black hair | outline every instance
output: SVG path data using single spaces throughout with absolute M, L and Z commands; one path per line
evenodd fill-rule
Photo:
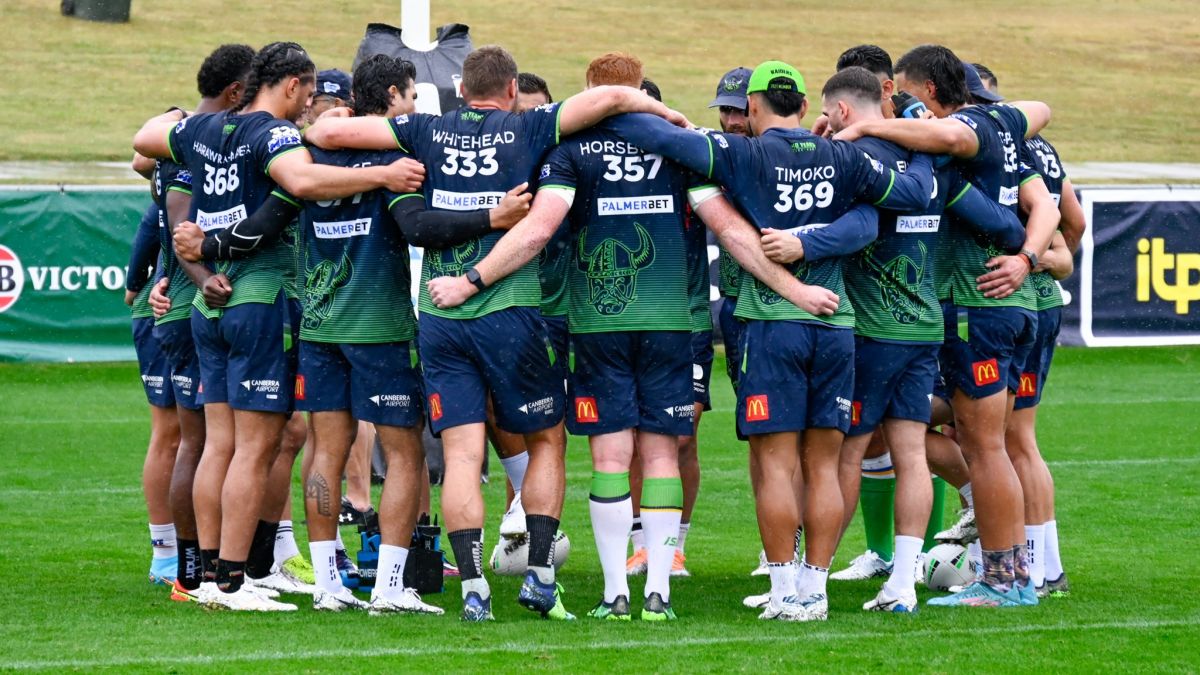
M 998 79 L 992 70 L 980 63 L 973 63 L 972 65 L 976 70 L 985 86 L 992 90 L 998 90 Z
M 647 78 L 644 78 L 640 87 L 645 93 L 657 101 L 662 103 L 662 96 L 660 88 L 651 80 Z
M 839 71 L 854 66 L 862 66 L 875 75 L 886 75 L 887 79 L 894 79 L 893 66 L 891 58 L 887 51 L 875 45 L 865 44 L 850 48 L 841 54 L 835 67 Z
M 962 61 L 948 48 L 940 45 L 923 45 L 915 48 L 906 54 L 897 62 L 895 70 L 905 75 L 907 79 L 919 81 L 932 81 L 936 89 L 935 100 L 944 106 L 951 107 L 965 105 L 969 100 Z
M 224 44 L 213 51 L 203 62 L 197 74 L 197 84 L 200 95 L 205 98 L 217 98 L 230 85 L 239 81 L 244 82 L 256 51 L 250 46 L 242 44 Z
M 358 116 L 385 114 L 391 103 L 389 88 L 394 85 L 402 94 L 412 85 L 416 75 L 415 66 L 409 61 L 382 54 L 376 54 L 360 63 L 354 70 L 352 84 L 352 95 L 354 114 Z
M 806 96 L 798 92 L 773 89 L 755 93 L 761 94 L 771 112 L 777 116 L 786 117 L 798 114 L 801 110 Z
M 520 72 L 517 78 L 519 92 L 526 94 L 534 94 L 538 93 L 543 94 L 546 98 L 548 103 L 552 103 L 553 101 L 547 82 L 541 77 L 533 73 L 527 72 Z
M 315 80 L 315 65 L 302 46 L 293 42 L 275 42 L 265 46 L 257 53 L 252 61 L 243 96 L 237 108 L 239 111 L 250 104 L 258 94 L 260 88 L 273 86 L 290 77 Z
M 850 66 L 835 73 L 824 85 L 822 92 L 822 97 L 835 97 L 839 95 L 849 95 L 865 104 L 878 104 L 882 97 L 882 88 L 877 76 L 865 67 L 857 66 Z

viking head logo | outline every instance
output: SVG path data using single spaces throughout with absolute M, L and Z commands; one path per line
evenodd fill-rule
M 1048 274 L 1035 274 L 1031 276 L 1034 289 L 1038 297 L 1042 299 L 1051 298 L 1054 294 L 1056 281 Z
M 718 260 L 718 266 L 720 282 L 723 287 L 730 288 L 736 288 L 739 284 L 741 276 L 741 268 L 733 257 L 727 253 L 723 253 Z
M 736 92 L 740 90 L 744 83 L 744 78 L 728 77 L 723 82 L 723 88 L 725 92 Z
M 309 267 L 306 260 L 306 278 L 304 290 L 302 328 L 310 330 L 319 329 L 324 320 L 328 318 L 337 291 L 348 283 L 353 274 L 353 267 L 347 252 L 344 251 L 341 260 L 335 264 L 332 260 L 323 260 L 314 267 Z
M 579 236 L 577 265 L 586 275 L 589 286 L 589 302 L 602 315 L 613 316 L 621 314 L 629 304 L 637 300 L 636 285 L 638 272 L 652 264 L 655 254 L 654 244 L 648 232 L 639 224 L 633 223 L 638 236 L 638 243 L 634 249 L 615 238 L 605 238 L 589 252 L 586 245 L 588 228 L 584 227 Z
M 461 276 L 477 262 L 481 256 L 481 247 L 479 239 L 473 239 L 466 243 L 432 253 L 425 258 L 430 264 L 431 277 L 452 276 Z
M 885 311 L 890 312 L 897 323 L 905 325 L 915 324 L 922 318 L 925 308 L 920 299 L 920 288 L 926 274 L 927 248 L 923 242 L 917 242 L 922 257 L 919 264 L 907 255 L 899 255 L 880 267 L 871 255 L 877 242 L 873 242 L 857 256 L 860 265 L 877 269 L 875 277 L 879 288 L 881 304 Z
M 754 284 L 761 303 L 768 306 L 777 304 L 783 300 L 783 297 L 774 291 L 760 280 L 755 278 Z M 808 262 L 798 263 L 793 271 L 793 275 L 802 282 L 807 283 L 808 278 L 811 267 Z

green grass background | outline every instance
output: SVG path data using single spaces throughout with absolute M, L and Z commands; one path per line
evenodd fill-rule
M 476 45 L 499 43 L 511 49 L 522 68 L 545 75 L 559 98 L 579 90 L 588 60 L 611 49 L 633 52 L 645 62 L 647 75 L 661 84 L 666 100 L 699 124 L 716 125 L 715 115 L 705 109 L 721 74 L 732 67 L 780 57 L 791 62 L 807 77 L 809 92 L 816 96 L 842 50 L 865 41 L 882 45 L 897 59 L 909 47 L 928 42 L 944 42 L 965 59 L 986 63 L 996 71 L 1006 96 L 1046 100 L 1056 113 L 1048 135 L 1068 161 L 1200 161 L 1200 118 L 1195 113 L 1195 73 L 1200 63 L 1200 15 L 1194 2 L 1171 0 L 1012 0 L 1004 3 L 979 0 L 928 0 L 920 2 L 734 0 L 569 2 L 437 0 L 431 4 L 433 25 L 455 22 L 470 24 Z M 112 25 L 63 18 L 52 0 L 5 0 L 0 3 L 0 24 L 7 36 L 0 43 L 5 97 L 0 160 L 125 160 L 131 155 L 131 137 L 147 117 L 172 105 L 189 106 L 196 101 L 195 74 L 203 58 L 220 42 L 245 42 L 257 47 L 274 40 L 293 39 L 306 46 L 319 68 L 349 67 L 367 22 L 399 23 L 399 0 L 330 0 L 323 2 L 192 0 L 185 2 L 134 0 L 131 23 Z
M 1200 606 L 1192 589 L 1200 572 L 1194 549 L 1200 530 L 1200 463 L 1195 444 L 1200 427 L 1200 348 L 1060 349 L 1041 410 L 1041 444 L 1056 477 L 1062 552 L 1075 591 L 1070 598 L 1010 611 L 923 609 L 914 617 L 867 614 L 857 608 L 877 591 L 878 582 L 831 583 L 831 620 L 820 625 L 763 623 L 739 603 L 743 595 L 766 591 L 766 579 L 748 577 L 759 548 L 746 470 L 745 447 L 732 438 L 732 395 L 718 360 L 713 383 L 715 410 L 704 416 L 701 435 L 703 487 L 687 544 L 692 578 L 674 581 L 672 598 L 682 620 L 669 625 L 545 622 L 516 605 L 517 579 L 492 577 L 497 621 L 489 626 L 459 624 L 459 582 L 450 580 L 445 594 L 426 597 L 449 610 L 446 617 L 369 617 L 363 614 L 317 615 L 304 605 L 294 616 L 215 613 L 167 601 L 165 590 L 146 583 L 149 550 L 139 478 L 148 432 L 148 412 L 133 364 L 0 366 L 0 668 L 138 671 L 486 671 L 724 672 L 729 671 L 1071 672 L 1196 671 Z M 568 608 L 582 615 L 603 589 L 585 505 L 590 466 L 583 439 L 571 439 L 564 527 L 573 540 L 572 556 L 562 574 Z M 502 510 L 503 482 L 499 479 L 484 487 L 492 533 Z M 834 566 L 841 567 L 863 548 L 861 526 L 854 524 Z M 342 531 L 353 549 L 353 530 Z

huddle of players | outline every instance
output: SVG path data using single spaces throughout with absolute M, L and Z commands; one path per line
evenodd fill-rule
M 516 115 L 517 65 L 503 49 L 485 46 L 468 57 L 462 74 L 466 107 L 442 117 L 412 114 L 412 65 L 377 56 L 355 70 L 355 116 L 327 115 L 301 134 L 295 126 L 312 93 L 315 69 L 300 46 L 275 42 L 255 55 L 237 110 L 193 115 L 174 110 L 148 121 L 133 142 L 141 155 L 178 162 L 202 187 L 172 179 L 163 193 L 191 193 L 191 205 L 164 208 L 185 278 L 198 287 L 190 320 L 207 431 L 201 466 L 215 453 L 222 467 L 216 522 L 205 523 L 195 499 L 201 544 L 212 529 L 221 547 L 204 556 L 205 602 L 234 609 L 287 610 L 249 583 L 264 489 L 290 405 L 296 342 L 295 407 L 312 413 L 316 454 L 305 487 L 319 610 L 364 606 L 337 583 L 333 547 L 340 479 L 356 418 L 376 423 L 389 463 L 380 515 L 384 541 L 371 611 L 435 611 L 402 586 L 404 558 L 416 515 L 422 419 L 442 436 L 448 464 L 441 503 L 463 582 L 464 620 L 491 619 L 491 594 L 482 572 L 482 501 L 478 486 L 490 397 L 497 427 L 524 437 L 530 460 L 523 491 L 530 564 L 518 601 L 548 618 L 569 619 L 551 563 L 564 491 L 564 428 L 589 437 L 593 458 L 590 509 L 606 587 L 592 617 L 630 619 L 624 555 L 633 520 L 629 470 L 636 452 L 642 468 L 641 518 L 648 550 L 643 620 L 673 620 L 669 583 L 684 500 L 679 463 L 680 438 L 694 434 L 692 283 L 701 281 L 705 264 L 703 221 L 738 265 L 738 428 L 750 440 L 752 475 L 772 589 L 763 619 L 810 620 L 826 618 L 825 577 L 844 522 L 837 464 L 847 429 L 871 431 L 882 420 L 892 454 L 924 440 L 940 333 L 933 261 L 952 246 L 961 292 L 988 308 L 1013 306 L 989 295 L 1025 298 L 1025 276 L 1047 250 L 1056 219 L 1031 196 L 1027 231 L 1017 219 L 1016 141 L 1049 120 L 1045 106 L 967 108 L 963 66 L 947 49 L 923 46 L 909 62 L 910 91 L 971 135 L 971 141 L 934 121 L 871 123 L 889 108 L 874 74 L 851 67 L 832 78 L 823 92 L 829 125 L 847 136 L 860 132 L 964 159 L 949 163 L 883 143 L 834 143 L 799 127 L 807 106 L 801 75 L 780 61 L 762 64 L 745 80 L 747 127 L 755 136 L 681 130 L 686 120 L 640 91 L 641 63 L 614 53 L 592 62 L 585 93 Z M 976 429 L 997 421 L 971 405 L 1005 391 L 1015 335 L 956 341 L 997 361 L 971 393 L 944 363 L 970 464 L 994 450 Z M 956 605 L 1016 603 L 1025 545 L 989 548 L 1011 532 L 988 533 L 980 502 L 985 578 L 953 598 Z M 570 240 L 545 254 L 565 256 L 568 326 L 543 320 L 539 255 L 556 235 Z M 408 243 L 425 247 L 417 320 L 409 304 Z M 913 559 L 906 588 L 882 590 L 869 608 L 911 612 Z M 805 561 L 797 567 L 792 554 L 801 516 L 794 483 L 803 457 Z M 498 216 L 534 179 L 538 193 L 524 219 Z M 857 394 L 856 372 L 888 391 Z M 955 228 L 938 227 L 943 208 L 956 217 Z M 926 147 L 930 135 L 948 147 Z

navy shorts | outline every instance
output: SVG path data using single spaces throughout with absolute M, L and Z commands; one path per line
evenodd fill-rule
M 910 420 L 928 424 L 931 416 L 931 397 L 937 373 L 938 344 L 908 344 L 884 342 L 856 335 L 854 358 L 854 389 L 849 436 L 857 436 L 874 432 L 884 419 Z
M 947 358 L 942 373 L 951 392 L 957 389 L 973 399 L 980 399 L 1008 389 L 1014 393 L 1018 390 L 1025 363 L 1037 340 L 1037 316 L 1035 312 L 1017 307 L 958 307 L 959 337 L 946 345 Z
M 199 364 L 194 341 L 189 321 L 181 319 L 160 324 L 154 327 L 153 333 L 166 355 L 170 368 L 170 377 L 175 399 L 178 406 L 190 410 L 198 410 L 203 407 L 198 397 L 198 389 L 200 382 Z
M 316 412 L 349 410 L 356 420 L 391 426 L 413 428 L 420 424 L 423 412 L 419 365 L 415 343 L 410 341 L 368 344 L 345 344 L 325 343 L 302 340 L 299 347 L 299 366 L 295 387 L 296 406 L 298 410 Z
M 693 357 L 692 368 L 693 390 L 694 402 L 701 404 L 703 410 L 711 410 L 710 386 L 714 357 L 713 334 L 711 330 L 691 333 L 691 348 Z
M 438 433 L 447 428 L 486 421 L 486 397 L 490 391 L 498 426 L 509 433 L 526 434 L 553 427 L 563 419 L 564 395 L 563 385 L 564 371 L 539 310 L 528 307 L 512 307 L 471 319 L 448 319 L 425 313 L 420 316 L 418 336 L 428 413 L 433 433 Z
M 170 365 L 166 353 L 153 334 L 154 317 L 132 319 L 133 341 L 138 362 L 140 376 L 148 402 L 156 407 L 169 408 L 175 407 L 175 398 L 170 379 Z
M 543 316 L 543 320 L 546 326 L 549 335 L 550 343 L 554 350 L 556 363 L 561 363 L 566 357 L 569 351 L 569 340 L 568 317 L 564 316 Z
M 741 333 L 745 323 L 734 316 L 737 301 L 737 297 L 724 297 L 718 318 L 725 350 L 727 374 L 736 393 L 741 364 L 740 353 Z
M 680 331 L 631 331 L 623 332 L 572 334 L 571 339 L 571 366 L 568 381 L 568 400 L 572 403 L 567 420 L 568 430 L 574 435 L 591 436 L 631 429 L 666 435 L 689 436 L 693 434 L 694 413 L 692 333 Z
M 288 301 L 281 292 L 274 303 L 245 303 L 223 310 L 220 317 L 208 319 L 194 309 L 190 320 L 200 367 L 200 400 L 202 404 L 227 403 L 234 409 L 278 413 L 292 412 L 296 362 L 294 331 L 299 329 L 293 324 Z
M 1014 405 L 1014 409 L 1025 409 L 1037 406 L 1040 402 L 1044 385 L 1047 378 L 1060 329 L 1062 308 L 1056 307 L 1038 311 L 1036 344 L 1027 359 L 1021 378 Z
M 741 436 L 800 431 L 811 428 L 833 428 L 845 432 L 849 429 L 854 381 L 854 335 L 851 329 L 829 327 L 821 324 L 798 321 L 752 321 L 745 322 L 741 345 L 744 367 L 739 376 L 737 412 L 737 428 Z

